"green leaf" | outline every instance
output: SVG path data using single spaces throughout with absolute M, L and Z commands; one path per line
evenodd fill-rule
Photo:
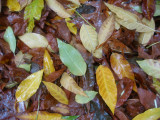
M 18 84 L 16 81 L 11 82 L 7 83 L 8 84 L 4 87 L 9 89 L 12 88 Z
M 21 64 L 17 67 L 25 69 L 28 73 L 29 72 L 31 68 L 31 64 Z
M 72 74 L 79 76 L 85 75 L 87 66 L 86 65 L 86 64 L 80 53 L 73 47 L 69 44 L 67 44 L 58 39 L 57 38 L 59 50 L 60 56 L 61 61 L 66 65 Z
M 142 7 L 140 6 L 131 6 L 133 9 L 140 13 L 142 13 Z
M 87 95 L 89 97 L 87 97 L 80 95 L 76 95 L 75 97 L 75 101 L 78 103 L 83 104 L 87 103 L 93 99 L 94 99 L 94 98 L 98 92 L 92 91 L 84 91 Z
M 135 120 L 158 120 L 156 119 L 160 118 L 160 108 L 152 108 L 154 109 L 150 109 L 146 111 L 143 113 L 139 114 L 134 118 L 132 119 Z
M 16 39 L 13 32 L 12 28 L 9 26 L 6 30 L 4 34 L 4 39 L 7 43 L 8 42 L 9 45 L 12 52 L 15 53 L 16 45 Z
M 160 81 L 159 81 L 155 78 L 153 78 L 153 84 L 152 84 L 155 88 L 160 95 Z
M 155 78 L 160 78 L 160 61 L 151 59 L 147 59 L 142 61 L 137 61 L 137 62 L 139 65 L 143 70 L 145 72 L 149 75 Z
M 24 17 L 25 20 L 29 20 L 28 23 L 27 32 L 32 32 L 32 31 L 34 27 L 34 18 L 36 20 L 40 20 L 41 16 L 42 9 L 44 8 L 44 0 L 35 0 L 25 8 Z
M 76 116 L 63 116 L 62 119 L 69 120 L 76 120 L 79 116 L 80 115 Z
M 157 5 L 156 6 L 156 10 L 154 14 L 154 16 L 160 16 L 160 4 L 159 4 Z

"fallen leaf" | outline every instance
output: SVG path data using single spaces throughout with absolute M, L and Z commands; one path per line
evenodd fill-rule
M 139 43 L 145 45 L 143 46 L 147 45 L 147 44 L 150 40 L 153 35 L 154 35 L 154 32 L 153 31 L 151 32 L 140 33 L 139 38 Z M 153 17 L 150 21 L 145 18 L 143 18 L 142 22 L 146 24 L 148 26 L 153 29 L 155 29 L 155 23 Z
M 80 104 L 85 104 L 89 102 L 93 99 L 94 99 L 95 95 L 96 97 L 97 92 L 93 91 L 84 91 L 87 95 L 89 97 L 87 97 L 80 95 L 76 95 L 75 97 L 75 101 Z
M 26 101 L 28 99 L 34 94 L 36 93 L 37 89 L 38 89 L 42 79 L 43 74 L 43 70 L 41 70 L 39 71 L 34 73 L 29 76 L 24 80 L 22 81 L 18 87 L 15 95 L 18 102 Z
M 21 10 L 32 2 L 32 0 L 17 0 L 19 3 L 21 7 Z
M 99 89 L 99 92 L 101 96 L 112 112 L 114 114 L 115 109 L 117 100 L 117 89 L 114 77 L 111 71 L 108 67 L 100 65 L 97 69 L 96 72 L 96 78 Z
M 136 93 L 137 91 L 137 89 L 135 79 L 134 74 L 129 63 L 128 62 L 121 54 L 116 53 L 112 53 L 111 57 L 110 58 L 111 66 L 114 71 L 118 76 L 121 80 L 122 79 L 126 77 L 127 78 L 131 79 L 134 83 L 133 89 Z
M 84 75 L 86 73 L 86 69 L 87 67 L 85 62 L 80 53 L 73 47 L 69 44 L 67 44 L 58 39 L 57 42 L 58 40 L 58 44 L 60 56 L 61 61 L 67 66 L 71 73 L 75 75 L 80 76 Z
M 16 0 L 7 0 L 7 7 L 8 7 L 10 11 L 20 11 L 21 8 L 19 2 Z
M 43 36 L 39 34 L 35 33 L 25 33 L 24 35 L 20 36 L 19 37 L 20 40 L 25 43 L 28 47 L 32 48 L 47 47 L 49 51 L 50 49 L 51 53 L 53 51 L 46 38 Z
M 24 13 L 24 19 L 29 21 L 28 22 L 27 32 L 32 32 L 32 31 L 34 27 L 34 18 L 36 20 L 40 20 L 41 16 L 42 9 L 44 8 L 44 1 L 42 0 L 33 0 L 33 2 L 26 6 Z
M 57 113 L 51 113 L 44 111 L 39 111 L 38 114 L 38 120 L 63 120 L 61 119 L 62 115 Z M 25 113 L 21 115 L 16 116 L 17 118 L 25 120 L 35 120 L 37 115 L 37 111 L 36 111 L 29 113 Z
M 80 4 L 79 0 L 67 0 L 77 5 L 81 5 Z
M 81 95 L 87 97 L 87 96 L 83 90 L 83 89 L 79 87 L 73 78 L 69 76 L 66 72 L 64 72 L 61 78 L 60 82 L 63 87 L 68 90 L 76 94 Z
M 96 50 L 95 52 L 95 50 L 98 45 L 98 38 L 97 40 L 98 35 L 96 31 L 94 30 L 92 26 L 83 24 L 80 30 L 80 38 L 84 47 L 90 52 L 94 55 L 92 56 L 98 57 L 96 58 L 100 58 L 102 57 L 102 53 L 101 50 L 103 49 L 99 49 L 98 51 Z
M 67 97 L 65 93 L 60 87 L 53 83 L 49 82 L 47 82 L 43 81 L 44 85 L 48 88 L 47 89 L 52 96 L 58 101 L 61 103 L 66 104 L 68 105 L 68 101 Z
M 75 35 L 77 34 L 77 28 L 74 23 L 69 22 L 72 20 L 69 18 L 65 18 L 66 23 L 69 30 Z
M 100 28 L 98 35 L 99 46 L 100 46 L 108 40 L 111 36 L 114 30 L 115 26 L 115 20 L 114 15 L 110 15 L 103 23 L 101 27 Z
M 160 108 L 152 108 L 154 109 L 150 109 L 146 111 L 145 112 L 140 114 L 133 118 L 133 120 L 158 120 L 159 117 L 160 119 Z
M 49 54 L 47 50 L 45 50 L 43 61 L 44 72 L 45 76 L 49 76 L 48 75 L 55 71 L 54 64 L 53 65 L 53 60 L 52 60 L 50 55 Z
M 30 72 L 31 68 L 31 64 L 21 64 L 17 67 L 25 69 L 27 72 Z
M 160 4 L 159 4 L 157 5 L 156 6 L 156 10 L 154 14 L 154 16 L 160 16 Z
M 79 116 L 80 115 L 76 116 L 63 116 L 62 119 L 69 120 L 76 120 Z
M 50 9 L 52 9 L 55 13 L 56 11 L 57 15 L 63 18 L 67 18 L 72 16 L 65 10 L 65 9 L 62 4 L 61 4 L 56 0 L 46 0 L 46 2 Z
M 145 72 L 149 75 L 155 78 L 160 78 L 160 61 L 159 60 L 147 59 L 146 60 L 138 61 L 137 62 L 139 65 L 143 70 Z
M 9 45 L 12 52 L 15 53 L 16 45 L 16 40 L 15 36 L 11 27 L 9 26 L 6 30 L 4 34 L 4 39 L 7 43 L 8 42 Z

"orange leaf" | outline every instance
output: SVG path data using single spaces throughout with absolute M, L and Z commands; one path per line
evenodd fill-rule
M 44 57 L 43 61 L 44 71 L 45 76 L 47 76 L 53 72 L 55 71 L 55 70 L 52 59 L 51 58 L 47 50 L 45 50 Z
M 38 114 L 38 120 L 63 120 L 61 119 L 62 115 L 57 113 L 51 113 L 43 111 L 39 111 Z M 17 118 L 25 120 L 35 120 L 37 115 L 37 111 L 34 112 L 28 113 L 27 113 L 17 116 Z
M 96 77 L 97 83 L 99 87 L 99 92 L 105 102 L 108 106 L 114 115 L 114 113 L 117 100 L 117 89 L 114 77 L 111 71 L 108 67 L 100 65 L 97 69 L 96 72 Z
M 112 54 L 110 58 L 111 66 L 114 71 L 118 76 L 120 79 L 126 78 L 125 77 L 130 79 L 133 80 L 134 84 L 133 90 L 136 92 L 137 92 L 137 89 L 135 79 L 134 74 L 129 63 L 128 62 L 121 54 L 113 53 Z

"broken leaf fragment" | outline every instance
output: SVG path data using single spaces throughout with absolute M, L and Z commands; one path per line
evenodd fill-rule
M 74 23 L 69 22 L 72 20 L 69 18 L 65 18 L 66 23 L 69 30 L 75 35 L 77 34 L 77 28 Z
M 29 76 L 24 80 L 22 81 L 18 87 L 15 95 L 18 102 L 26 101 L 28 99 L 33 95 L 34 95 L 39 87 L 40 84 L 42 79 L 43 74 L 43 70 L 41 70 L 39 71 L 34 73 Z

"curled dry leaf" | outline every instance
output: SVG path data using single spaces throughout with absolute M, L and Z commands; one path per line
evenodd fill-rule
M 81 95 L 87 97 L 87 96 L 83 90 L 83 89 L 79 87 L 73 78 L 69 76 L 66 72 L 64 72 L 60 81 L 61 85 L 66 89 L 76 94 Z
M 56 0 L 46 0 L 47 5 L 55 12 L 57 13 L 57 15 L 63 18 L 67 18 L 72 16 L 65 10 L 65 9 L 62 4 L 61 4 Z
M 148 32 L 140 33 L 139 39 L 139 43 L 141 43 L 143 45 L 147 45 L 147 44 L 151 38 L 154 34 L 153 30 L 152 32 Z M 149 26 L 150 28 L 155 29 L 155 23 L 153 17 L 150 21 L 145 18 L 143 18 L 142 22 Z
M 50 55 L 49 54 L 47 50 L 45 50 L 43 61 L 44 71 L 45 76 L 47 76 L 53 72 L 55 71 L 54 64 L 53 65 L 53 60 L 52 60 Z
M 49 51 L 50 49 L 51 53 L 53 51 L 46 38 L 43 36 L 39 34 L 35 33 L 25 33 L 24 35 L 20 36 L 19 37 L 20 40 L 25 43 L 28 47 L 32 48 L 47 47 Z
M 77 5 L 81 5 L 80 4 L 79 0 L 67 0 L 70 1 L 75 4 Z
M 109 16 L 103 23 L 100 29 L 98 34 L 98 38 L 99 46 L 100 46 L 108 40 L 108 38 L 110 38 L 114 30 L 115 26 L 115 19 L 113 14 Z
M 63 120 L 61 119 L 62 115 L 57 113 L 51 113 L 43 111 L 39 111 L 38 114 L 38 120 Z M 23 115 L 18 115 L 17 118 L 25 120 L 35 120 L 37 116 L 37 111 L 29 113 L 27 113 L 21 114 Z
M 80 37 L 83 45 L 87 50 L 93 54 L 93 56 L 98 57 L 96 58 L 100 58 L 102 57 L 102 53 L 101 50 L 103 49 L 97 49 L 95 52 L 95 50 L 98 45 L 98 38 L 97 40 L 98 35 L 96 31 L 94 30 L 92 26 L 83 24 L 80 30 Z
M 150 109 L 146 111 L 145 112 L 138 115 L 134 118 L 132 119 L 135 120 L 158 120 L 159 117 L 160 119 L 160 108 L 152 108 L 154 109 Z
M 32 74 L 26 78 L 26 79 L 21 82 L 17 89 L 16 94 L 17 95 L 15 95 L 18 102 L 21 102 L 26 100 L 30 98 L 32 95 L 36 93 L 37 89 L 38 89 L 42 79 L 43 74 L 43 70 L 41 70 L 37 72 Z
M 136 93 L 137 91 L 137 89 L 135 79 L 134 74 L 129 63 L 128 62 L 121 54 L 116 53 L 112 53 L 111 57 L 110 58 L 111 66 L 114 71 L 118 76 L 121 80 L 122 79 L 126 77 L 127 78 L 131 79 L 134 83 L 133 89 Z
M 114 113 L 117 100 L 117 89 L 114 77 L 111 71 L 108 67 L 100 65 L 97 69 L 96 72 L 96 77 L 97 83 L 99 87 L 99 92 L 105 102 L 108 106 L 114 115 Z
M 53 83 L 49 82 L 47 82 L 43 81 L 44 85 L 48 88 L 47 89 L 52 96 L 58 101 L 61 103 L 66 104 L 68 105 L 68 101 L 67 97 L 65 93 L 60 87 Z

